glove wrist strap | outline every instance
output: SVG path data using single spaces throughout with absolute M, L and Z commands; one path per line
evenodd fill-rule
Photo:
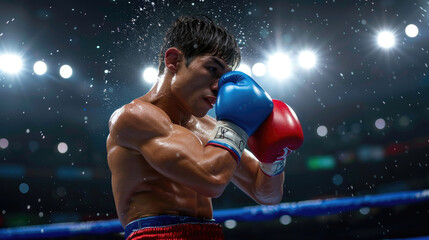
M 282 160 L 277 160 L 271 163 L 266 163 L 260 162 L 260 167 L 262 171 L 263 172 L 267 175 L 271 177 L 279 174 L 283 172 L 285 168 L 286 159 L 280 159 Z
M 276 158 L 276 161 L 268 163 L 264 162 L 260 162 L 260 167 L 263 172 L 267 175 L 270 176 L 274 176 L 279 174 L 283 172 L 285 168 L 286 158 L 293 151 L 288 148 L 289 147 L 284 147 L 282 151 L 280 152 Z
M 212 132 L 209 140 L 208 145 L 212 145 L 216 146 L 221 147 L 229 151 L 234 157 L 238 164 L 241 158 L 241 156 L 246 146 L 249 137 L 245 131 L 238 126 L 231 122 L 227 121 L 218 121 L 215 127 Z

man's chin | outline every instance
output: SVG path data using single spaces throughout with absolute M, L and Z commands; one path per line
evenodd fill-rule
M 205 112 L 195 113 L 194 116 L 200 118 L 206 116 L 208 111 Z
M 200 117 L 199 118 L 206 116 L 210 111 L 211 110 L 206 108 L 204 109 L 205 108 L 200 108 L 201 109 L 197 109 L 196 112 L 195 110 L 193 115 L 196 117 Z

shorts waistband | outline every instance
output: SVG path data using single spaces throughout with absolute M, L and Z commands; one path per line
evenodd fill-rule
M 151 227 L 162 227 L 180 224 L 189 223 L 199 223 L 203 224 L 208 223 L 215 223 L 214 219 L 204 219 L 187 216 L 167 215 L 159 215 L 157 216 L 144 217 L 133 221 L 127 224 L 125 228 L 125 239 L 127 239 L 129 235 L 133 232 L 137 230 L 146 228 Z

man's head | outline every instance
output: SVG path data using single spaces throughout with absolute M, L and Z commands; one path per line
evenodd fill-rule
M 186 60 L 186 66 L 188 66 L 195 57 L 203 55 L 212 55 L 220 58 L 232 69 L 236 68 L 240 62 L 241 58 L 240 51 L 234 37 L 222 27 L 215 24 L 212 20 L 207 17 L 179 17 L 173 24 L 166 33 L 162 47 L 159 56 L 159 75 L 164 74 L 165 64 L 164 59 L 166 51 L 170 48 L 175 47 L 183 53 Z

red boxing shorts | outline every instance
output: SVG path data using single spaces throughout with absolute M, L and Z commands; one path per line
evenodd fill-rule
M 207 220 L 186 216 L 165 215 L 155 216 L 141 218 L 131 222 L 125 227 L 125 240 L 152 240 L 159 239 L 182 240 L 219 240 L 224 239 L 221 225 L 216 223 L 212 220 Z

